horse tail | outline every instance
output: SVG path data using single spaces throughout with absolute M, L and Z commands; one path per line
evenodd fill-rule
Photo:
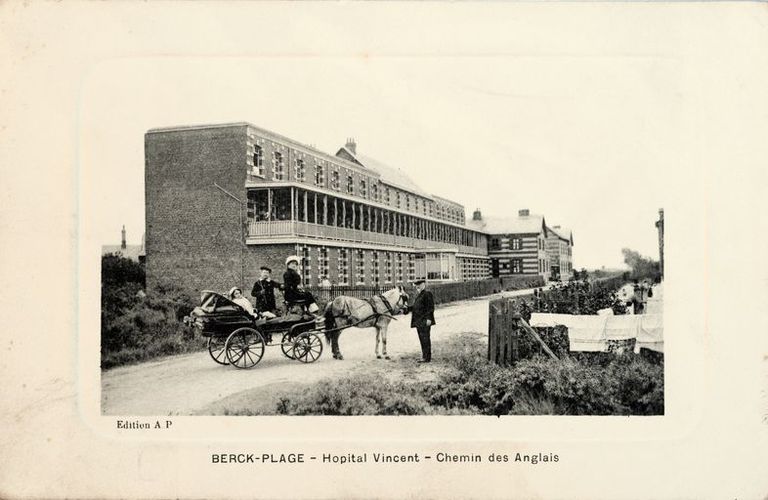
M 325 336 L 328 344 L 331 344 L 333 334 L 332 330 L 336 329 L 336 320 L 332 310 L 333 308 L 333 300 L 326 305 L 324 314 L 325 320 Z

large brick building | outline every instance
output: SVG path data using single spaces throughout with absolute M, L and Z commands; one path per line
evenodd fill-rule
M 393 285 L 421 278 L 437 281 L 484 279 L 490 275 L 487 233 L 465 224 L 464 207 L 458 203 L 426 193 L 400 171 L 358 153 L 352 139 L 333 156 L 248 123 L 152 129 L 145 135 L 147 280 L 149 288 L 172 282 L 189 290 L 224 289 L 236 284 L 244 286 L 254 281 L 262 264 L 282 272 L 286 255 L 297 254 L 303 258 L 302 274 L 306 284 L 315 285 L 324 277 L 339 285 Z

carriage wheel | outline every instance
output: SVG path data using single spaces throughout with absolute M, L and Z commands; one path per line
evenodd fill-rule
M 281 345 L 281 349 L 284 355 L 290 359 L 295 359 L 293 354 L 294 348 L 294 343 L 289 332 L 287 332 L 282 336 Z
M 319 336 L 314 333 L 303 333 L 295 338 L 293 350 L 293 358 L 304 363 L 311 363 L 317 360 L 323 352 L 323 344 Z
M 225 347 L 227 359 L 234 367 L 241 369 L 247 369 L 257 365 L 263 356 L 265 348 L 265 342 L 260 332 L 252 328 L 245 327 L 236 330 L 230 334 L 226 341 Z
M 228 365 L 229 363 L 227 359 L 226 351 L 225 347 L 226 343 L 226 339 L 219 336 L 213 336 L 208 338 L 207 347 L 208 347 L 208 351 L 212 359 L 217 363 L 223 365 Z

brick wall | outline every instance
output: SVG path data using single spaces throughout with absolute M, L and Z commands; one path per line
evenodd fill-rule
M 242 200 L 246 199 L 245 184 L 247 152 L 245 126 L 233 125 L 224 127 L 147 132 L 145 136 L 145 187 L 146 221 L 147 283 L 149 290 L 168 283 L 179 286 L 191 292 L 207 289 L 225 290 L 241 281 L 241 259 L 242 239 L 239 204 L 214 186 L 215 182 Z

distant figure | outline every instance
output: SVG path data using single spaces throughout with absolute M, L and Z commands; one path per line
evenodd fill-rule
M 435 324 L 434 313 L 434 299 L 432 293 L 426 290 L 426 284 L 424 280 L 416 280 L 415 284 L 417 291 L 417 295 L 414 300 L 413 306 L 411 310 L 412 317 L 411 322 L 411 327 L 417 329 L 422 351 L 422 359 L 417 362 L 422 363 L 431 362 L 431 327 Z
M 234 287 L 230 289 L 228 294 L 229 298 L 236 304 L 246 310 L 250 315 L 254 316 L 258 315 L 254 311 L 253 306 L 249 300 L 242 296 L 242 292 L 239 287 Z
M 257 309 L 261 312 L 268 312 L 274 315 L 277 310 L 275 298 L 275 289 L 282 289 L 283 285 L 271 279 L 271 268 L 264 266 L 260 267 L 260 278 L 254 284 L 251 294 L 256 300 Z
M 328 276 L 323 276 L 321 281 L 320 286 L 323 288 L 331 288 L 332 285 L 330 281 L 327 277 Z

